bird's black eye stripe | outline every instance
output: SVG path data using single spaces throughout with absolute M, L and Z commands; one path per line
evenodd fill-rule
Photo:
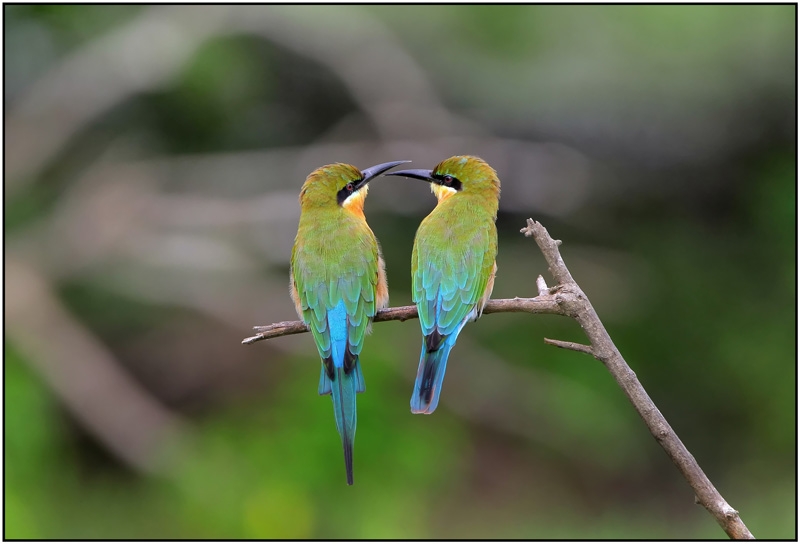
M 432 176 L 439 184 L 449 188 L 459 191 L 462 189 L 462 184 L 460 180 L 449 174 L 433 174 Z
M 362 180 L 356 180 L 346 184 L 345 187 L 338 191 L 337 196 L 338 205 L 342 205 L 345 200 L 354 192 L 356 184 Z

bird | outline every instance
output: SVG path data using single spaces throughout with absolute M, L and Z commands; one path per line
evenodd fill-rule
M 350 164 L 339 163 L 322 166 L 307 176 L 299 196 L 301 212 L 290 264 L 290 293 L 299 317 L 311 331 L 322 362 L 318 393 L 332 396 L 336 426 L 342 440 L 348 486 L 353 484 L 353 450 L 356 427 L 356 394 L 366 391 L 360 360 L 360 354 L 373 317 L 388 304 L 388 288 L 384 263 L 378 241 L 365 219 L 364 204 L 370 181 L 390 169 L 407 161 L 394 161 L 373 166 L 362 171 Z
M 496 172 L 487 162 L 475 156 L 454 156 L 443 161 L 431 170 L 396 170 L 386 175 L 409 177 L 429 182 L 438 202 L 435 208 L 419 225 L 412 250 L 412 296 L 418 311 L 423 337 L 421 355 L 410 405 L 412 413 L 432 414 L 437 408 L 449 355 L 465 323 L 478 319 L 491 295 L 496 274 L 497 232 L 495 223 L 499 204 L 500 181 Z

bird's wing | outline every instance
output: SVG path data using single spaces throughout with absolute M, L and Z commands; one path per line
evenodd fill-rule
M 329 290 L 330 302 L 337 300 L 343 301 L 347 320 L 347 340 L 349 353 L 355 356 L 359 355 L 363 346 L 363 342 L 371 319 L 375 315 L 376 307 L 376 292 L 378 281 L 378 264 L 377 255 L 373 254 L 363 255 L 358 267 L 350 273 L 346 273 L 330 283 Z
M 339 253 L 338 257 L 325 261 L 321 255 L 309 255 L 300 250 L 293 255 L 292 267 L 295 287 L 303 320 L 312 332 L 322 358 L 334 357 L 334 363 L 337 367 L 343 364 L 345 341 L 348 355 L 355 356 L 360 354 L 368 325 L 376 310 L 376 291 L 379 279 L 379 267 L 377 243 L 370 231 L 369 236 L 358 236 L 351 241 L 354 245 Z
M 412 259 L 414 271 L 413 278 L 413 298 L 418 307 L 423 334 L 427 337 L 435 332 L 440 336 L 446 336 L 455 332 L 476 309 L 485 292 L 494 264 L 496 252 L 496 243 L 491 243 L 491 233 L 484 229 L 476 229 L 457 243 L 432 244 L 423 238 L 415 241 Z M 438 342 L 435 334 L 433 342 Z

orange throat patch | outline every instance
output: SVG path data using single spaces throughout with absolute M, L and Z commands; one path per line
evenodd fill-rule
M 458 192 L 454 189 L 435 183 L 431 183 L 431 190 L 437 198 L 438 202 L 441 202 L 452 196 Z
M 369 186 L 365 186 L 352 195 L 351 195 L 342 203 L 342 207 L 351 213 L 365 220 L 363 209 Z

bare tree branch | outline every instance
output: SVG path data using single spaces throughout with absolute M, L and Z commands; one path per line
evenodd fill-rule
M 563 313 L 577 320 L 586 333 L 591 343 L 591 354 L 602 362 L 614 377 L 648 427 L 651 433 L 670 457 L 695 492 L 700 504 L 706 508 L 730 537 L 736 539 L 755 539 L 739 516 L 738 512 L 729 505 L 716 489 L 650 398 L 632 370 L 627 364 L 614 344 L 588 299 L 570 274 L 558 250 L 561 241 L 552 239 L 547 231 L 540 223 L 528 218 L 528 225 L 520 231 L 527 236 L 533 236 L 545 257 L 551 273 L 558 283 L 560 288 L 556 297 Z
M 576 351 L 588 354 L 594 356 L 594 353 L 591 346 L 573 342 L 564 341 L 545 338 L 544 340 L 545 344 L 551 345 L 565 349 Z
M 520 231 L 528 237 L 533 236 L 539 246 L 558 285 L 548 289 L 545 280 L 540 276 L 536 280 L 539 297 L 489 300 L 483 313 L 522 312 L 541 314 L 556 314 L 571 317 L 581 325 L 592 345 L 548 339 L 544 339 L 547 344 L 592 355 L 603 363 L 616 380 L 655 438 L 681 472 L 696 494 L 696 502 L 704 506 L 732 539 L 755 539 L 739 516 L 738 512 L 729 505 L 716 489 L 650 398 L 614 344 L 588 299 L 575 281 L 565 264 L 558 249 L 562 241 L 552 239 L 547 231 L 540 223 L 528 218 L 528 225 Z M 270 325 L 253 327 L 259 333 L 243 340 L 242 344 L 250 344 L 256 341 L 309 331 L 302 321 L 285 321 Z M 373 322 L 413 319 L 419 317 L 415 306 L 407 306 L 380 310 Z
M 531 298 L 497 299 L 488 301 L 483 311 L 484 314 L 507 312 L 524 312 L 538 314 L 564 314 L 556 299 L 550 295 Z M 283 321 L 264 326 L 254 326 L 257 334 L 242 340 L 242 344 L 251 344 L 258 341 L 276 337 L 308 332 L 306 325 L 301 321 Z M 404 306 L 379 310 L 372 322 L 394 321 L 392 320 L 404 321 L 418 318 L 417 306 Z

